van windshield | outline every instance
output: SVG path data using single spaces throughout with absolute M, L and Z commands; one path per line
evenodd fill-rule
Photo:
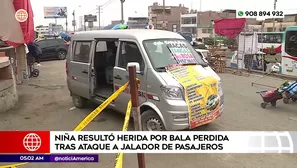
M 198 64 L 203 66 L 207 66 L 207 64 L 186 40 L 176 39 L 157 39 L 155 40 L 147 40 L 143 41 L 143 44 L 146 51 L 153 66 L 156 71 L 161 71 L 165 69 L 165 67 L 175 64 Z

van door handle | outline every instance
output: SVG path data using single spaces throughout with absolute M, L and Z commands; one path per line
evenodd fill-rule
M 88 74 L 88 71 L 87 70 L 83 70 L 82 73 Z
M 115 79 L 121 80 L 123 79 L 119 76 L 121 75 L 118 75 L 113 78 Z

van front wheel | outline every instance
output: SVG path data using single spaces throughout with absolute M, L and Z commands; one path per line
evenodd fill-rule
M 165 129 L 164 125 L 162 121 L 158 115 L 157 113 L 152 110 L 149 109 L 149 110 L 144 111 L 141 115 L 142 127 L 143 131 L 165 131 Z
M 73 94 L 72 96 L 72 100 L 75 107 L 80 108 L 84 108 L 86 104 L 86 99 L 84 98 Z

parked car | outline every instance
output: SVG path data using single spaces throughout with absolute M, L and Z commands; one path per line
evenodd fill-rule
M 60 39 L 56 38 L 58 39 L 45 39 L 37 41 L 37 43 L 41 49 L 42 51 L 41 60 L 56 59 L 64 60 L 66 57 L 68 49 L 69 43 L 65 41 L 63 40 L 65 39 Z
M 206 60 L 211 57 L 211 54 L 209 50 L 199 49 L 195 49 L 197 53 L 201 56 L 202 56 L 203 59 Z

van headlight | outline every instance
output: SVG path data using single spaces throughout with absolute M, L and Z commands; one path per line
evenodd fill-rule
M 221 104 L 225 103 L 224 102 L 224 95 L 221 81 L 219 81 L 218 86 L 218 90 L 220 98 Z
M 218 91 L 220 95 L 223 93 L 222 84 L 220 80 L 218 83 Z
M 178 100 L 183 99 L 182 91 L 181 88 L 174 86 L 161 86 L 161 89 L 165 98 L 169 99 Z

